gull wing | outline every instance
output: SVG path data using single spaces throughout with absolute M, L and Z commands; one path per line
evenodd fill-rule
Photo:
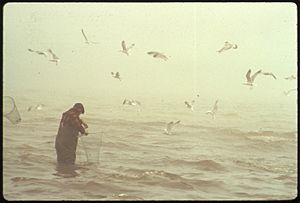
M 179 120 L 175 122 L 174 125 L 176 125 L 180 123 L 180 120 Z
M 51 54 L 51 55 L 54 60 L 54 54 L 51 49 L 46 50 Z
M 291 77 L 285 77 L 284 79 L 288 80 L 292 80 L 297 78 L 293 75 L 289 76 Z
M 258 71 L 254 74 L 251 76 L 251 81 L 253 82 L 257 75 L 261 73 L 263 71 L 261 70 Z
M 226 49 L 224 47 L 219 50 L 217 52 L 221 53 L 222 52 Z
M 133 44 L 129 45 L 131 46 L 126 49 L 128 50 L 135 46 L 134 42 Z
M 29 48 L 28 51 L 32 52 L 36 52 L 35 51 Z
M 116 75 L 114 76 L 119 77 L 120 76 L 119 72 L 116 72 Z
M 217 99 L 214 105 L 213 110 L 214 114 L 218 109 L 218 106 L 217 105 L 218 101 Z
M 146 54 L 153 55 L 157 54 L 157 52 L 151 51 L 150 52 L 146 52 L 148 53 Z
M 251 76 L 250 78 L 251 70 L 252 69 L 249 69 L 246 75 L 247 81 L 250 82 L 251 82 Z
M 271 72 L 271 76 L 275 79 L 277 79 L 275 75 L 272 73 Z
M 166 129 L 168 133 L 170 133 L 172 128 L 173 128 L 174 124 L 174 122 L 172 121 L 168 123 Z
M 161 58 L 165 60 L 169 59 L 167 58 L 168 57 L 163 54 L 158 52 L 152 51 L 148 52 L 147 53 L 147 54 L 152 55 L 153 55 L 154 58 Z
M 40 55 L 44 55 L 46 57 L 48 54 L 45 52 L 39 51 L 35 51 L 36 53 Z
M 85 39 L 86 43 L 90 43 L 89 42 L 86 35 L 85 34 L 82 28 L 81 31 Z
M 59 59 L 53 52 L 51 49 L 48 49 L 48 51 L 52 56 L 53 60 L 55 60 Z
M 139 101 L 135 100 L 134 102 L 140 106 L 141 106 L 141 103 Z
M 293 91 L 296 91 L 298 89 L 290 89 L 288 92 L 288 94 Z
M 275 79 L 277 79 L 275 75 L 273 73 L 265 72 L 261 72 L 265 75 L 270 75 Z
M 122 46 L 122 48 L 125 52 L 127 50 L 126 45 L 124 39 L 121 44 Z
M 168 57 L 162 54 L 161 53 L 161 56 L 164 60 L 168 60 Z

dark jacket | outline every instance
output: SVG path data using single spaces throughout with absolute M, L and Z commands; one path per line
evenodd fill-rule
M 58 131 L 55 142 L 55 145 L 57 157 L 57 162 L 60 164 L 75 164 L 76 156 L 76 151 L 78 140 L 78 134 L 80 131 L 83 135 L 85 132 L 85 128 L 82 126 L 83 122 L 79 117 L 79 113 L 78 112 L 75 108 L 72 108 L 67 111 L 63 113 Z

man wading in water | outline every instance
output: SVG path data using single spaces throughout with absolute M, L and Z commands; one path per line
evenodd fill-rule
M 80 132 L 81 134 L 88 135 L 88 134 L 85 130 L 89 126 L 85 123 L 79 118 L 80 114 L 84 114 L 84 108 L 82 104 L 80 103 L 76 103 L 72 108 L 62 114 L 62 118 L 61 119 L 60 124 L 56 138 L 55 143 L 56 152 L 57 156 L 57 162 L 60 166 L 60 164 L 67 165 L 74 165 L 76 160 L 76 151 L 78 140 L 78 133 Z

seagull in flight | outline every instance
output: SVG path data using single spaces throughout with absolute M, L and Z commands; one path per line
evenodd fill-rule
M 283 79 L 289 80 L 293 80 L 297 78 L 293 75 L 289 76 L 291 77 L 286 77 Z
M 262 70 L 260 70 L 255 73 L 250 77 L 251 71 L 251 69 L 249 69 L 246 75 L 247 80 L 248 81 L 242 84 L 247 85 L 254 87 L 252 86 L 256 86 L 256 84 L 254 84 L 254 79 L 255 81 L 256 76 L 262 72 Z
M 53 52 L 51 49 L 46 50 L 51 54 L 52 57 L 53 58 L 48 61 L 55 62 L 56 64 L 57 65 L 60 60 Z
M 194 111 L 193 106 L 193 105 L 195 102 L 195 100 L 192 100 L 191 103 L 190 103 L 186 101 L 184 102 L 187 107 L 188 108 L 192 110 L 193 111 Z
M 226 50 L 233 49 L 237 49 L 238 47 L 236 44 L 232 44 L 227 41 L 225 41 L 223 48 L 222 48 L 216 52 L 220 53 Z
M 128 47 L 127 48 L 124 40 L 121 42 L 122 50 L 119 51 L 122 52 L 128 56 L 129 56 L 129 55 L 128 51 L 133 47 L 136 45 L 134 43 L 132 44 Z
M 218 105 L 218 100 L 216 100 L 212 110 L 207 111 L 206 114 L 211 114 L 213 119 L 214 117 L 215 119 L 215 115 L 218 109 L 217 103 Z
M 179 120 L 175 122 L 172 121 L 167 124 L 165 130 L 164 128 L 165 134 L 171 135 L 172 133 L 171 132 L 174 126 L 175 126 L 180 123 L 180 120 Z
M 115 72 L 111 72 L 112 77 L 113 77 L 120 80 L 121 81 L 120 75 L 119 72 L 113 73 Z
M 260 72 L 264 75 L 270 75 L 275 79 L 277 79 L 275 75 L 273 73 L 265 72 Z
M 86 35 L 87 34 L 85 34 L 83 29 L 81 29 L 81 31 L 85 40 L 85 43 L 88 44 L 98 44 L 98 42 L 95 42 L 89 41 Z
M 130 99 L 124 99 L 123 104 L 123 105 L 126 104 L 135 106 L 139 105 L 137 106 L 141 106 L 141 103 L 139 101 Z
M 160 58 L 166 61 L 167 60 L 168 60 L 167 56 L 162 53 L 154 51 L 149 51 L 151 52 L 147 52 L 147 54 L 151 55 L 155 58 Z
M 297 91 L 296 87 L 295 89 L 291 89 L 287 91 L 284 91 L 284 94 L 287 96 L 289 96 L 290 93 L 294 91 Z
M 43 55 L 45 57 L 49 56 L 48 55 L 47 52 L 40 51 L 34 50 L 33 50 L 29 48 L 28 51 L 38 53 L 36 54 Z

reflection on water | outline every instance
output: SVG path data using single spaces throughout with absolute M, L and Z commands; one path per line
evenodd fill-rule
M 79 176 L 79 173 L 75 172 L 77 171 L 75 170 L 79 168 L 75 165 L 73 164 L 67 164 L 69 165 L 63 164 L 56 164 L 56 170 L 57 172 L 52 175 L 60 176 L 66 178 L 74 177 Z

